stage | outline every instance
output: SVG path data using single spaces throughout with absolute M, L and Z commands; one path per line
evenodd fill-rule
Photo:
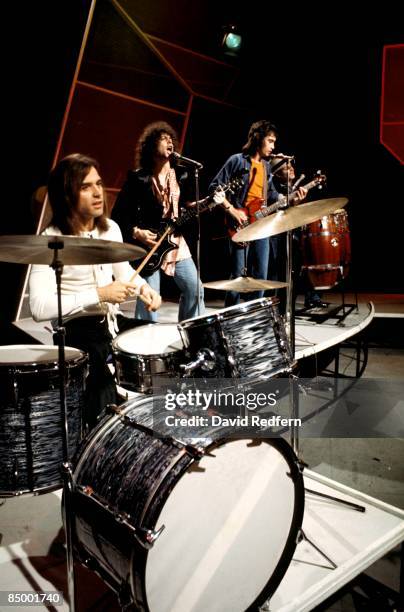
M 364 506 L 365 512 L 358 512 L 341 504 L 306 493 L 306 505 L 303 526 L 304 533 L 319 550 L 303 539 L 297 546 L 293 559 L 279 587 L 266 608 L 272 612 L 308 612 L 318 605 L 392 550 L 404 540 L 404 511 L 307 469 L 304 480 L 306 488 L 325 493 Z M 37 610 L 69 610 L 66 598 L 66 572 L 64 562 L 64 550 L 60 531 L 62 526 L 60 508 L 61 494 L 60 490 L 40 496 L 26 496 L 7 500 L 0 508 L 2 539 L 0 554 L 1 591 L 48 592 L 64 591 L 64 604 L 56 607 L 40 605 L 31 608 Z M 120 609 L 114 596 L 94 573 L 77 564 L 77 590 L 79 602 L 78 611 L 82 612 L 86 610 L 116 612 Z M 218 612 L 235 612 L 233 607 L 226 607 L 226 594 L 218 592 Z M 319 551 L 323 552 L 337 567 L 333 568 Z M 176 609 L 175 612 L 192 612 L 187 609 Z M 394 564 L 397 573 L 398 556 Z M 394 559 L 390 555 L 390 565 Z M 15 606 L 18 610 L 26 608 Z

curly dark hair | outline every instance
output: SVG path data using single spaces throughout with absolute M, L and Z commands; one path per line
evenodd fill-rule
M 264 139 L 268 134 L 273 133 L 277 136 L 278 132 L 276 126 L 267 120 L 259 120 L 251 125 L 249 130 L 247 143 L 241 148 L 243 152 L 250 155 L 254 155 L 259 149 Z
M 178 136 L 174 129 L 167 122 L 155 122 L 146 126 L 141 135 L 138 141 L 135 152 L 135 168 L 141 168 L 147 172 L 151 172 L 153 168 L 153 159 L 157 143 L 162 134 L 167 134 L 172 138 L 174 149 L 175 151 L 178 146 Z
M 77 217 L 75 213 L 79 199 L 81 187 L 85 178 L 93 166 L 99 172 L 99 164 L 95 159 L 81 154 L 76 153 L 63 158 L 55 167 L 50 174 L 48 182 L 48 195 L 52 213 L 51 225 L 56 226 L 65 235 L 79 235 L 80 229 Z M 101 216 L 94 219 L 95 226 L 102 231 L 106 231 L 109 226 L 105 212 Z

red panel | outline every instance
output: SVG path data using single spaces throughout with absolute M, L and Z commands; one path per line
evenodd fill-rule
M 185 115 L 162 109 L 78 84 L 76 88 L 67 126 L 63 140 L 60 158 L 71 153 L 78 152 L 90 155 L 98 160 L 101 166 L 102 176 L 107 187 L 114 188 L 120 188 L 126 176 L 127 170 L 134 167 L 134 147 L 142 131 L 147 124 L 154 121 L 166 121 L 174 127 L 180 134 L 185 119 Z
M 400 45 L 385 46 L 383 56 L 382 91 L 380 128 L 380 139 L 383 145 L 404 165 L 404 44 Z

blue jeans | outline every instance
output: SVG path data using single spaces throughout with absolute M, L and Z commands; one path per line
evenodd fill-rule
M 247 271 L 247 276 L 265 280 L 267 279 L 269 250 L 269 245 L 268 238 L 248 242 L 246 247 Z M 231 279 L 242 276 L 245 265 L 244 249 L 231 241 L 230 244 L 231 268 Z M 225 307 L 234 305 L 240 303 L 240 293 L 233 291 L 227 291 L 225 298 Z M 243 294 L 243 299 L 247 301 L 258 298 L 263 297 L 265 291 L 257 291 L 246 294 Z
M 181 292 L 179 306 L 178 321 L 180 321 L 200 315 L 203 315 L 205 311 L 204 300 L 204 293 L 202 285 L 200 283 L 200 312 L 198 312 L 197 281 L 197 271 L 193 259 L 189 258 L 178 262 L 177 261 L 175 266 L 174 281 Z M 151 321 L 157 321 L 157 313 L 147 311 L 143 302 L 138 298 L 136 305 L 135 318 Z M 160 277 L 161 271 L 158 270 L 145 279 L 152 288 L 160 293 Z

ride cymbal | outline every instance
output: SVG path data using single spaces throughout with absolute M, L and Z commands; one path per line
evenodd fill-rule
M 58 256 L 64 265 L 84 265 L 114 263 L 133 260 L 145 255 L 146 251 L 139 247 L 124 243 L 106 240 L 72 236 L 26 235 L 2 235 L 0 239 L 0 261 L 23 264 L 40 264 L 49 265 L 53 262 L 54 248 L 48 245 L 58 244 L 59 251 Z
M 246 227 L 239 230 L 231 237 L 234 242 L 247 242 L 258 239 L 264 238 L 288 231 L 315 221 L 345 206 L 348 202 L 348 198 L 330 198 L 293 206 L 270 215 L 254 222 Z

